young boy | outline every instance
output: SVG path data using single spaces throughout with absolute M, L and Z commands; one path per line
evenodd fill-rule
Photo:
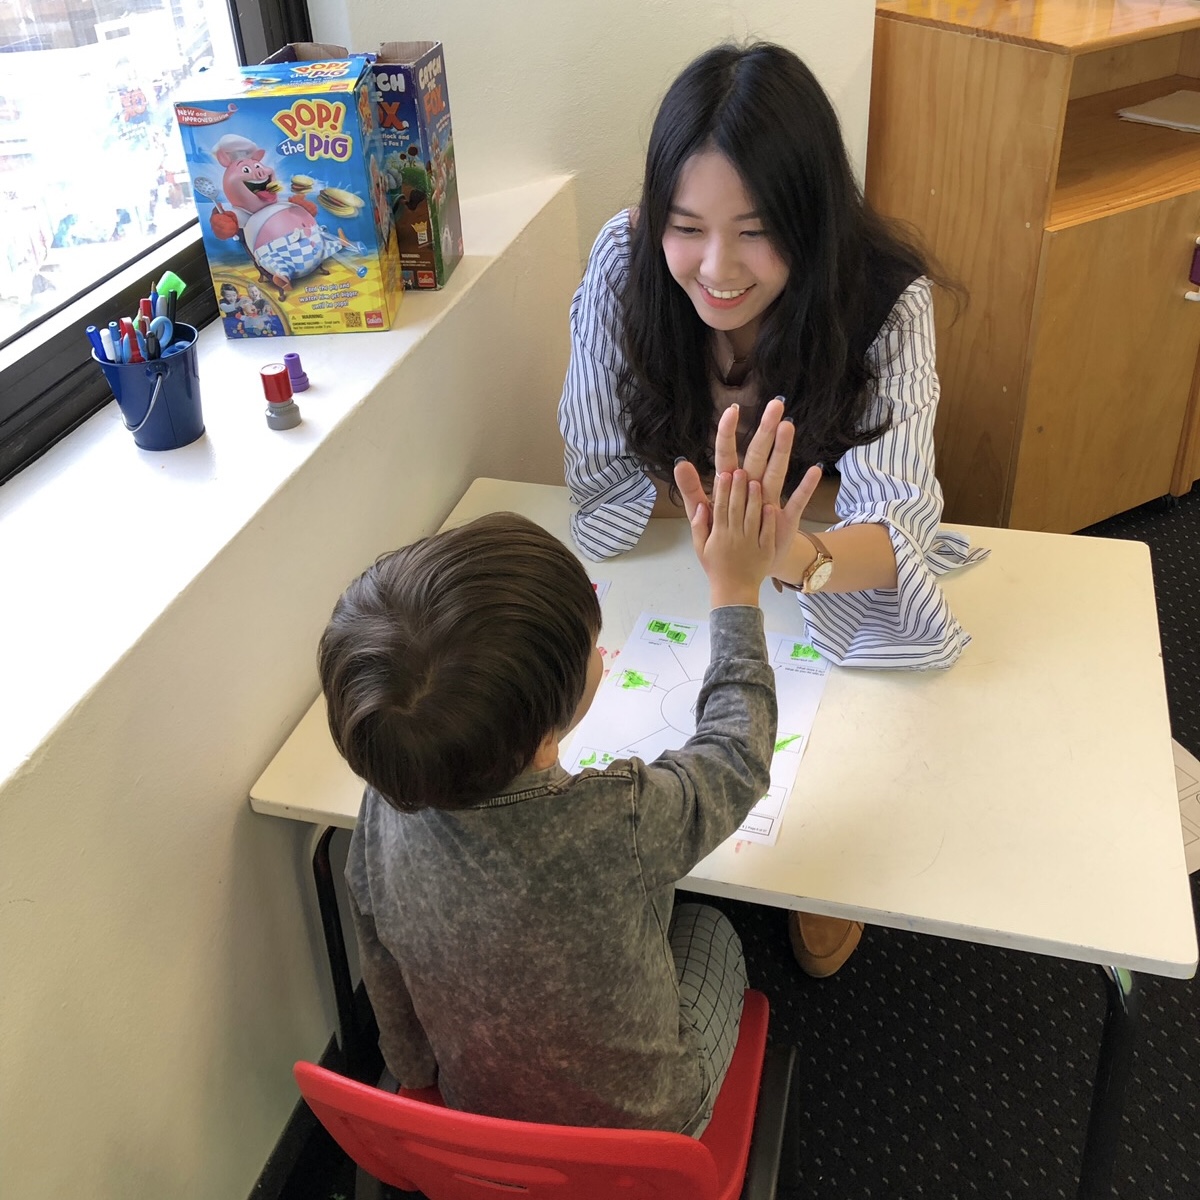
M 777 713 L 757 594 L 773 557 L 776 509 L 762 505 L 762 486 L 741 470 L 717 477 L 712 505 L 702 505 L 692 523 L 693 542 L 710 581 L 712 658 L 697 701 L 697 731 L 684 747 L 648 764 L 634 758 L 572 777 L 558 764 L 558 741 L 588 710 L 603 672 L 596 644 L 601 618 L 593 587 L 576 557 L 543 529 L 512 513 L 490 515 L 384 556 L 345 591 L 320 642 L 320 671 L 334 740 L 351 767 L 368 782 L 346 868 L 365 984 L 377 1015 L 384 1062 L 405 1087 L 438 1086 L 450 1107 L 537 1122 L 703 1132 L 733 1052 L 746 980 L 740 943 L 727 918 L 708 906 L 673 904 L 675 882 L 734 831 L 767 788 Z

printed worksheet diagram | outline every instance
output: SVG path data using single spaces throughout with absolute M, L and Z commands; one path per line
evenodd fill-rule
M 1200 762 L 1177 741 L 1173 740 L 1173 747 L 1181 821 L 1185 848 L 1186 869 L 1190 875 L 1200 870 Z
M 642 613 L 598 692 L 592 707 L 563 749 L 562 762 L 572 774 L 589 767 L 602 769 L 614 760 L 636 756 L 649 762 L 666 750 L 680 748 L 695 731 L 695 704 L 710 657 L 709 626 L 706 622 Z M 775 672 L 779 719 L 768 794 L 759 801 L 736 833 L 737 838 L 771 845 L 776 841 L 786 805 L 823 693 L 829 665 L 812 647 L 796 637 L 767 632 L 768 657 Z

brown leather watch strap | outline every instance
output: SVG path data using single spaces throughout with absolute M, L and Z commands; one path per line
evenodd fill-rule
M 806 570 L 802 579 L 799 583 L 791 583 L 772 576 L 772 581 L 777 592 L 781 592 L 786 589 L 804 593 L 804 583 L 810 571 L 822 557 L 832 563 L 832 556 L 823 542 L 815 535 L 798 529 L 797 534 L 807 540 L 813 547 L 816 552 L 813 563 Z

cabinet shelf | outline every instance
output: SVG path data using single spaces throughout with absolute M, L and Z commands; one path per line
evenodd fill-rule
M 1118 110 L 1181 90 L 1200 91 L 1200 2 L 1192 0 L 878 0 L 865 192 L 874 208 L 915 228 L 935 259 L 969 293 L 972 303 L 956 315 L 948 304 L 937 312 L 938 370 L 942 389 L 934 440 L 947 520 L 1063 532 L 1075 531 L 1161 495 L 1186 493 L 1200 476 L 1200 307 L 1185 300 L 1200 223 L 1200 134 L 1120 120 Z
M 1200 79 L 1177 75 L 1070 101 L 1067 108 L 1055 190 L 1052 195 L 1046 229 L 1054 231 L 1200 189 L 1200 134 L 1122 120 L 1116 114 L 1119 109 L 1182 90 L 1200 91 Z
M 881 15 L 951 32 L 1012 43 L 1040 50 L 1081 54 L 1142 39 L 1162 37 L 1200 27 L 1200 20 L 1194 0 L 1068 0 L 920 0 L 877 0 L 876 11 Z

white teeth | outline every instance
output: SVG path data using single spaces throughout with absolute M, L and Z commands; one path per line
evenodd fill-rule
M 729 291 L 721 291 L 702 286 L 705 291 L 715 298 L 726 300 L 736 299 L 750 289 L 747 288 Z

